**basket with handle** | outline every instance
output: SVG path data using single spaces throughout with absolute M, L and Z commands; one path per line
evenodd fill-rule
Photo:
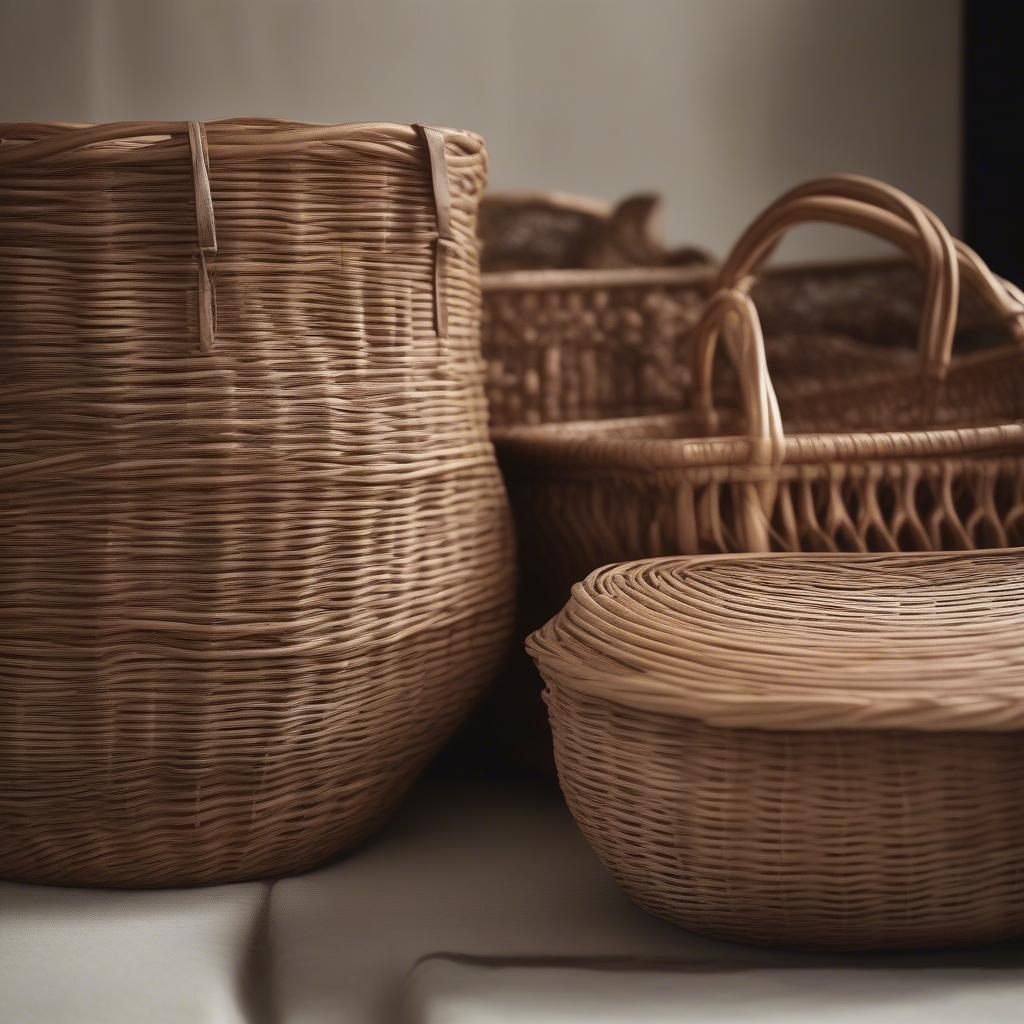
M 1024 839 L 1024 684 L 1024 549 L 996 552 L 724 555 L 663 558 L 606 566 L 575 586 L 567 606 L 528 641 L 543 674 L 560 781 L 576 822 L 617 880 L 641 906 L 686 928 L 735 940 L 826 949 L 917 948 L 991 942 L 1024 934 L 1024 878 L 1019 861 Z
M 718 267 L 707 253 L 692 247 L 666 249 L 651 224 L 661 200 L 654 195 L 635 195 L 613 205 L 571 195 L 489 194 L 482 203 L 483 287 L 482 347 L 487 364 L 487 390 L 492 428 L 499 436 L 505 427 L 673 412 L 691 403 L 688 336 L 716 282 Z M 916 268 L 907 260 L 873 259 L 770 267 L 752 288 L 764 325 L 774 387 L 781 396 L 804 391 L 810 383 L 837 382 L 908 364 L 921 300 L 921 280 Z M 957 344 L 962 348 L 992 335 L 992 317 L 982 301 L 968 291 L 961 309 Z
M 479 269 L 475 222 L 486 171 L 484 142 L 470 133 L 408 125 L 312 125 L 254 119 L 206 123 L 26 124 L 0 126 L 0 328 L 4 349 L 0 420 L 0 876 L 31 881 L 135 886 L 218 882 L 302 870 L 362 840 L 379 826 L 488 681 L 510 634 L 514 581 L 507 503 L 487 433 L 479 339 Z
M 1024 309 L 1017 291 L 992 275 L 973 252 L 953 241 L 936 218 L 902 193 L 866 178 L 840 177 L 811 183 L 783 197 L 752 224 L 722 266 L 716 288 L 691 339 L 694 383 L 693 407 L 680 414 L 507 429 L 496 439 L 518 525 L 524 634 L 558 611 L 573 583 L 601 564 L 657 555 L 752 551 L 892 551 L 1006 546 L 1024 541 L 1024 427 L 1017 419 L 1024 409 L 1024 359 L 1019 342 Z M 916 366 L 852 380 L 844 386 L 819 381 L 777 400 L 770 378 L 756 304 L 749 294 L 759 265 L 786 229 L 807 221 L 828 221 L 868 230 L 903 247 L 927 277 Z M 961 278 L 1004 326 L 989 347 L 953 359 L 952 350 Z M 716 413 L 712 384 L 713 354 L 723 332 L 737 373 L 742 406 Z

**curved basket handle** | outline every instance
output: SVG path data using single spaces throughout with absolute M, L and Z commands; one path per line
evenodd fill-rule
M 750 445 L 750 465 L 775 469 L 783 460 L 785 439 L 779 406 L 767 368 L 764 341 L 759 315 L 750 296 L 740 289 L 721 289 L 714 294 L 705 307 L 699 326 L 695 348 L 694 381 L 707 381 L 708 386 L 698 392 L 699 410 L 713 429 L 716 424 L 716 414 L 712 403 L 710 383 L 717 343 L 723 332 L 728 336 L 730 355 L 737 369 L 746 416 Z M 769 515 L 775 496 L 775 484 L 769 475 L 767 479 L 749 484 L 749 493 L 755 500 L 745 500 L 737 508 L 745 551 L 770 551 Z
M 719 338 L 726 332 L 731 359 L 736 366 L 751 445 L 750 461 L 753 466 L 775 466 L 783 461 L 785 437 L 778 404 L 767 367 L 764 341 L 759 315 L 747 291 L 753 279 L 747 274 L 733 287 L 721 287 L 708 302 L 693 332 L 691 359 L 695 406 L 711 433 L 718 431 L 712 386 L 714 359 Z M 782 213 L 767 223 L 780 225 L 780 230 L 744 251 L 744 259 L 730 259 L 721 276 L 740 275 L 751 257 L 756 260 L 788 224 L 810 218 L 865 228 L 902 246 L 916 258 L 920 256 L 917 244 L 929 244 L 922 235 L 917 235 L 902 218 L 878 208 L 846 198 L 802 196 L 788 202 Z M 939 266 L 941 270 L 951 270 L 955 284 L 958 266 L 974 266 L 975 283 L 1007 305 L 1019 327 L 1023 310 L 1019 290 L 991 274 L 972 250 L 955 246 L 956 262 Z M 753 484 L 759 490 L 759 522 L 750 521 L 751 511 L 746 509 L 748 539 L 760 540 L 762 547 L 750 546 L 749 550 L 767 550 L 767 514 L 772 485 L 769 479 Z M 946 281 L 945 295 L 955 294 Z
M 994 275 L 972 249 L 951 237 L 935 214 L 892 186 L 862 176 L 838 175 L 812 181 L 791 190 L 774 202 L 747 228 L 723 264 L 717 286 L 750 289 L 755 271 L 766 260 L 788 228 L 807 220 L 823 220 L 873 232 L 903 249 L 925 271 L 927 288 L 918 345 L 924 373 L 939 381 L 948 372 L 956 323 L 956 298 L 938 288 L 943 278 L 933 277 L 954 253 L 961 277 L 1006 325 L 1018 342 L 1024 342 L 1024 296 L 1018 288 Z M 865 219 L 856 216 L 856 207 L 845 207 L 846 200 L 874 208 L 870 210 L 859 208 Z M 935 319 L 938 309 L 946 309 L 949 319 Z
M 882 182 L 855 176 L 834 176 L 808 182 L 789 191 L 766 208 L 745 230 L 724 262 L 716 285 L 721 288 L 750 289 L 755 273 L 768 258 L 786 232 L 801 223 L 820 221 L 843 224 L 889 239 L 906 250 L 924 272 L 926 285 L 918 343 L 923 372 L 940 379 L 948 366 L 957 316 L 959 293 L 959 262 L 952 237 L 936 216 L 905 194 Z

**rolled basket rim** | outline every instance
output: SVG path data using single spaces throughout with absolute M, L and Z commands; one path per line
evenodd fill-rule
M 614 437 L 614 431 L 679 426 L 694 422 L 691 413 L 671 413 L 618 419 L 495 428 L 491 435 L 500 456 L 511 462 L 579 470 L 640 472 L 679 471 L 690 469 L 735 468 L 748 469 L 753 477 L 769 468 L 758 462 L 757 441 L 740 435 L 705 437 Z M 890 430 L 787 434 L 782 448 L 780 465 L 802 465 L 869 460 L 901 459 L 984 452 L 997 453 L 1024 445 L 1024 420 L 1006 423 L 896 431 Z
M 141 162 L 164 158 L 178 158 L 188 154 L 188 120 L 148 120 L 113 122 L 85 122 L 45 121 L 0 123 L 0 169 L 28 162 L 58 163 L 83 160 Z M 257 155 L 279 155 L 317 143 L 347 145 L 382 143 L 415 144 L 421 134 L 418 125 L 395 122 L 353 122 L 323 123 L 250 116 L 199 121 L 205 130 L 211 159 L 245 153 Z M 445 137 L 474 152 L 484 147 L 483 136 L 468 130 L 436 127 Z
M 1000 561 L 1020 564 L 1013 571 L 1024 594 L 1024 546 L 976 551 L 854 553 L 814 552 L 733 553 L 652 558 L 601 566 L 575 585 L 567 607 L 527 639 L 527 649 L 540 666 L 549 689 L 567 688 L 582 695 L 634 710 L 702 722 L 712 727 L 775 732 L 845 731 L 972 732 L 1024 732 L 1024 683 L 1015 686 L 1020 672 L 997 664 L 993 671 L 1011 679 L 1011 685 L 974 691 L 956 688 L 944 692 L 911 674 L 900 679 L 905 688 L 888 696 L 870 688 L 797 689 L 787 677 L 776 687 L 721 687 L 666 668 L 647 673 L 622 652 L 597 656 L 582 647 L 579 630 L 560 635 L 559 630 L 569 610 L 603 578 L 654 567 L 672 566 L 695 577 L 706 566 L 737 564 L 780 566 L 795 562 L 805 568 L 823 563 L 837 569 L 892 565 L 903 570 L 944 563 Z M 946 623 L 944 641 L 959 642 Z M 1008 614 L 1003 629 L 1007 637 L 1014 622 Z M 971 635 L 964 640 L 964 650 L 977 641 Z M 572 637 L 572 650 L 563 644 L 567 636 Z M 613 596 L 604 593 L 605 604 L 613 603 Z M 608 639 L 609 649 L 615 645 L 614 633 Z M 716 609 L 725 619 L 729 610 Z

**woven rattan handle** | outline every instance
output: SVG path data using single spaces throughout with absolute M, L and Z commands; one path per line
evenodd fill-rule
M 959 294 L 959 266 L 953 240 L 939 220 L 909 196 L 884 183 L 853 176 L 836 176 L 812 181 L 792 189 L 766 208 L 744 231 L 724 263 L 717 283 L 720 288 L 750 289 L 757 269 L 766 261 L 786 232 L 799 224 L 816 221 L 842 224 L 890 239 L 909 253 L 925 273 L 925 291 L 918 345 L 924 373 L 938 378 L 944 374 L 955 328 Z
M 945 376 L 951 359 L 958 304 L 957 272 L 1020 340 L 1024 340 L 1024 301 L 1019 290 L 992 274 L 973 250 L 952 238 L 939 219 L 929 210 L 896 188 L 866 177 L 839 175 L 803 184 L 781 196 L 748 227 L 722 265 L 717 286 L 750 290 L 755 272 L 771 254 L 786 231 L 802 222 L 819 221 L 841 224 L 877 235 L 904 249 L 925 272 L 926 290 L 919 340 L 919 350 L 924 374 L 939 381 Z
M 750 443 L 749 463 L 754 466 L 775 467 L 782 462 L 785 439 L 779 406 L 767 368 L 763 335 L 759 316 L 751 298 L 741 289 L 720 289 L 707 301 L 698 330 L 698 344 L 694 347 L 700 361 L 694 365 L 694 380 L 707 382 L 708 386 L 698 392 L 699 408 L 712 430 L 716 426 L 716 416 L 711 399 L 710 383 L 717 342 L 722 335 L 727 336 L 731 356 L 737 368 Z M 770 478 L 762 482 L 753 481 L 747 490 L 755 499 L 740 502 L 736 509 L 746 551 L 770 551 L 768 513 L 774 500 L 775 485 Z
M 787 227 L 812 218 L 862 228 L 902 246 L 923 265 L 932 268 L 938 278 L 928 292 L 938 309 L 930 321 L 939 333 L 955 327 L 955 303 L 960 268 L 971 274 L 972 283 L 1008 316 L 1019 331 L 1024 311 L 1020 291 L 990 273 L 972 249 L 954 244 L 932 213 L 917 215 L 907 206 L 908 219 L 876 206 L 844 196 L 816 194 L 818 183 L 811 183 L 788 195 L 755 221 L 758 231 L 747 231 L 724 265 L 720 277 L 722 284 L 709 301 L 693 333 L 692 358 L 694 404 L 710 432 L 718 430 L 712 385 L 715 353 L 719 339 L 724 333 L 738 374 L 752 447 L 750 458 L 752 465 L 774 465 L 782 461 L 784 434 L 777 401 L 768 372 L 760 318 L 748 292 L 753 280 L 750 270 L 764 260 Z M 944 348 L 937 356 L 949 362 Z M 860 179 L 851 179 L 860 193 Z
M 713 430 L 717 428 L 717 416 L 710 387 L 717 344 L 723 334 L 728 338 L 730 355 L 737 369 L 743 405 L 747 416 L 747 432 L 753 444 L 750 462 L 769 466 L 780 462 L 784 435 L 778 403 L 767 368 L 764 341 L 760 319 L 752 299 L 741 289 L 719 289 L 709 300 L 704 309 L 695 337 L 693 374 L 697 389 L 695 396 L 698 411 Z
M 900 245 L 932 273 L 926 305 L 930 310 L 921 337 L 923 369 L 936 377 L 941 377 L 941 356 L 936 364 L 935 341 L 936 334 L 944 346 L 946 333 L 955 328 L 956 300 L 959 284 L 959 262 L 929 218 L 916 218 L 914 229 L 904 219 L 882 208 L 842 197 L 802 195 L 788 200 L 784 206 L 777 204 L 755 221 L 757 231 L 746 231 L 727 260 L 719 276 L 719 286 L 694 329 L 691 353 L 694 405 L 705 420 L 709 434 L 717 429 L 712 386 L 714 356 L 723 324 L 715 299 L 718 295 L 729 296 L 729 304 L 739 314 L 738 295 L 748 297 L 741 314 L 753 323 L 744 328 L 744 336 L 757 341 L 762 351 L 756 362 L 733 343 L 729 334 L 729 349 L 742 381 L 747 373 L 769 374 L 764 360 L 762 331 L 756 308 L 747 294 L 754 281 L 751 270 L 764 260 L 789 226 L 814 221 L 836 223 L 868 231 Z M 756 411 L 745 397 L 745 407 L 753 425 Z

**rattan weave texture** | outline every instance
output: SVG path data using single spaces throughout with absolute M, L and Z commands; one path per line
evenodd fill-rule
M 510 426 L 658 412 L 678 408 L 689 390 L 688 371 L 677 373 L 679 341 L 695 324 L 713 281 L 711 256 L 696 248 L 665 249 L 652 223 L 660 201 L 654 196 L 636 195 L 613 206 L 577 197 L 537 194 L 492 194 L 482 203 L 483 278 L 482 350 L 488 367 L 486 384 L 492 430 Z
M 0 128 L 0 329 L 5 348 L 0 414 L 0 875 L 36 881 L 121 885 L 214 882 L 300 870 L 358 842 L 377 827 L 487 682 L 508 636 L 514 582 L 506 501 L 487 434 L 479 343 L 479 283 L 476 211 L 487 168 L 483 142 L 473 134 L 389 124 L 322 126 L 253 120 L 199 124 L 7 125 Z
M 723 283 L 693 334 L 694 409 L 681 414 L 515 428 L 503 431 L 499 444 L 520 526 L 524 565 L 536 564 L 540 591 L 555 587 L 550 599 L 561 603 L 571 583 L 599 564 L 641 556 L 752 550 L 890 550 L 1004 546 L 1017 540 L 1024 510 L 1019 456 L 1024 437 L 1019 424 L 1024 361 L 1017 343 L 1011 340 L 968 356 L 950 359 L 961 269 L 1018 333 L 1024 308 L 1017 294 L 992 278 L 974 254 L 955 249 L 946 232 L 904 196 L 897 203 L 917 214 L 920 236 L 883 208 L 893 191 L 861 180 L 840 179 L 815 186 L 823 196 L 810 201 L 802 194 L 779 204 L 781 223 L 759 224 L 722 268 Z M 852 223 L 899 241 L 931 269 L 919 353 L 921 369 L 910 368 L 813 389 L 780 404 L 772 388 L 756 306 L 746 294 L 753 282 L 752 264 L 787 225 L 818 217 Z M 724 331 L 741 386 L 742 409 L 716 414 L 712 384 L 714 345 Z M 849 189 L 868 189 L 872 203 L 850 198 Z M 779 404 L 795 429 L 785 433 Z
M 1024 840 L 1024 641 L 1024 549 L 982 553 L 746 555 L 661 559 L 605 567 L 576 586 L 565 610 L 529 639 L 529 648 L 544 675 L 560 780 L 578 824 L 619 882 L 642 906 L 691 929 L 739 940 L 838 949 L 940 946 L 992 941 L 1024 934 L 1024 880 L 1019 869 Z

